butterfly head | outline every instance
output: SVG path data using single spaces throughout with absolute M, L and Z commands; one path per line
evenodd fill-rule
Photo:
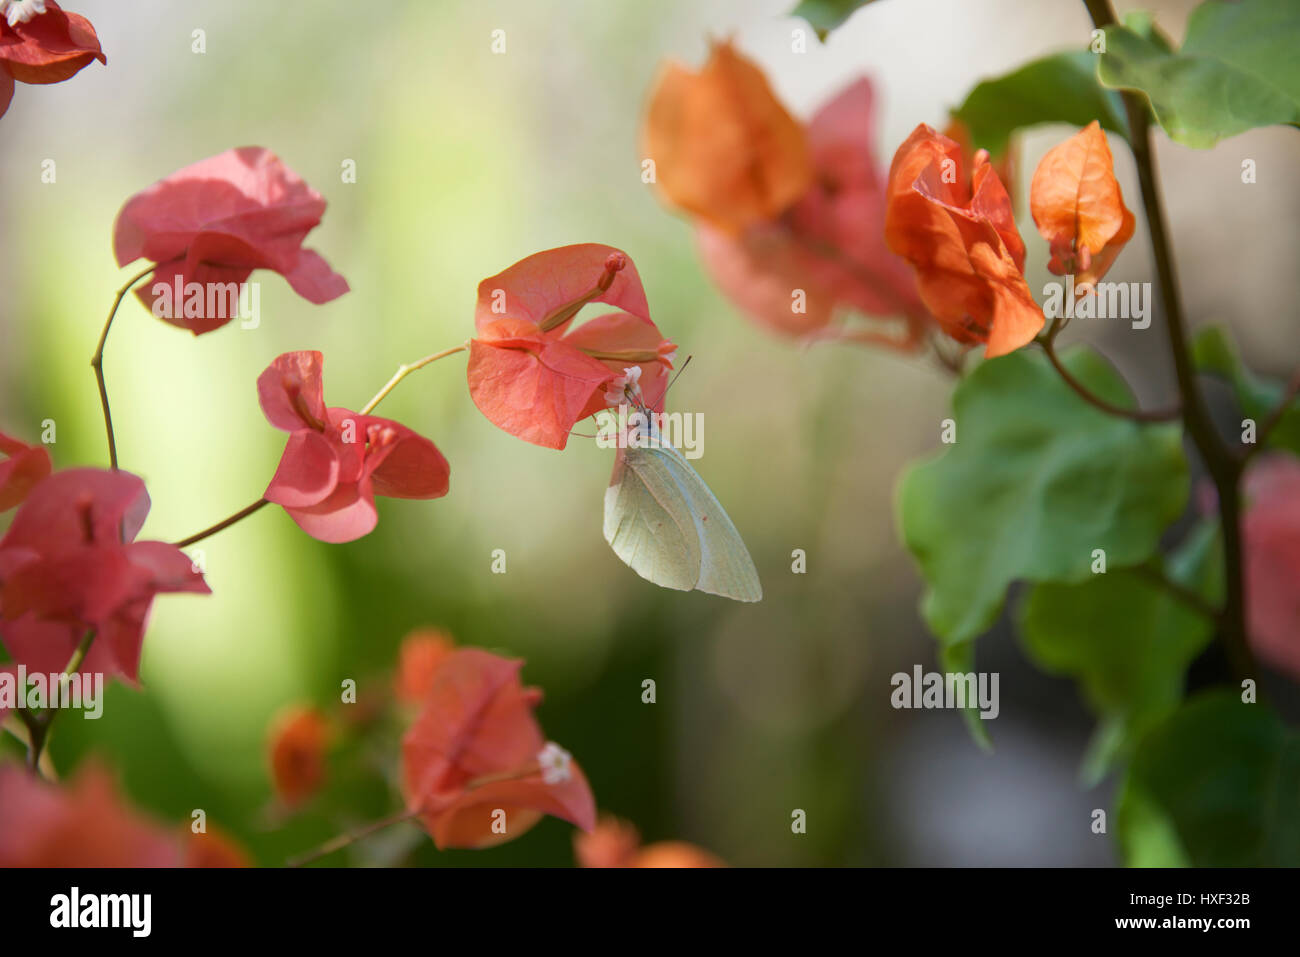
M 625 405 L 649 415 L 652 407 L 646 401 L 640 385 L 642 366 L 624 367 L 623 374 L 607 382 L 604 396 L 607 406 L 615 409 Z M 689 355 L 677 373 L 656 398 L 653 404 L 656 408 L 661 407 L 669 389 L 692 359 Z M 675 347 L 667 354 L 670 358 L 676 352 Z M 671 369 L 671 360 L 667 364 Z

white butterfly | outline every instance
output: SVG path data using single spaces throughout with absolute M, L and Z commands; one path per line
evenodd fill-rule
M 744 602 L 758 602 L 763 595 L 756 568 L 738 532 L 718 500 L 682 454 L 661 435 L 656 416 L 639 403 L 628 418 L 629 430 L 638 432 L 621 440 L 611 481 L 605 496 L 604 535 L 616 554 L 640 576 L 663 587 L 689 591 L 694 589 Z

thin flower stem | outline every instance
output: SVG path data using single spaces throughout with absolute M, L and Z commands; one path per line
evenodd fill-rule
M 103 370 L 103 358 L 107 339 L 117 311 L 123 298 L 138 282 L 159 268 L 160 264 L 153 263 L 130 278 L 117 292 L 101 333 L 91 364 L 95 371 L 106 430 L 111 468 L 116 471 L 118 467 L 117 453 L 109 400 Z
M 333 853 L 388 827 L 416 817 L 419 813 L 419 809 L 411 810 L 405 809 L 387 817 L 371 823 L 353 831 L 343 833 L 327 841 L 313 850 L 289 859 L 286 863 L 286 867 L 297 868 Z
M 34 774 L 41 765 L 42 754 L 48 738 L 50 728 L 58 711 L 50 706 L 38 715 L 25 708 L 19 709 L 23 721 L 26 725 L 29 733 L 27 765 Z M 90 629 L 85 633 L 61 674 L 65 676 L 76 674 L 82 666 L 96 635 L 96 630 Z M 51 697 L 55 692 L 55 688 L 50 688 Z
M 27 731 L 26 746 L 27 744 L 26 764 L 29 771 L 35 773 L 40 763 L 40 756 L 43 749 L 45 734 L 44 724 L 40 714 L 24 707 L 16 709 L 18 714 Z
M 964 373 L 964 362 L 969 350 L 969 346 L 960 346 L 956 352 L 950 352 L 942 337 L 934 334 L 931 338 L 931 353 L 941 368 L 950 375 L 960 379 Z
M 392 825 L 417 817 L 421 812 L 421 808 L 403 810 L 359 829 L 338 835 L 311 851 L 286 861 L 287 867 L 298 867 L 316 860 Z M 468 781 L 463 787 L 466 792 L 489 784 L 526 778 L 540 773 L 542 769 L 539 761 L 531 761 L 513 770 L 484 775 Z
M 367 415 L 409 374 L 435 361 L 469 349 L 468 339 L 465 343 L 427 356 L 412 363 L 400 365 L 397 371 L 384 387 L 361 409 L 359 414 Z
M 178 548 L 185 548 L 225 529 L 251 515 L 270 503 L 266 499 L 261 498 L 227 518 L 174 544 Z
M 1227 445 L 1215 428 L 1209 409 L 1196 383 L 1196 372 L 1188 345 L 1185 321 L 1151 146 L 1150 109 L 1146 99 L 1140 92 L 1122 91 L 1128 123 L 1129 143 L 1138 173 L 1146 219 L 1166 314 L 1166 331 L 1182 402 L 1184 426 L 1199 452 L 1218 493 L 1225 573 L 1225 601 L 1218 632 L 1236 679 L 1255 678 L 1257 671 L 1246 628 L 1246 602 L 1240 517 L 1241 513 L 1240 480 L 1244 459 Z M 1110 0 L 1083 0 L 1098 30 L 1118 23 Z
M 92 629 L 87 632 L 70 659 L 64 670 L 65 676 L 77 673 L 83 664 L 95 637 L 96 632 Z
M 19 713 L 20 722 L 10 721 L 4 722 L 3 729 L 13 736 L 25 748 L 31 748 L 31 738 L 30 725 L 25 714 Z M 44 752 L 39 759 L 37 770 L 42 778 L 48 781 L 57 781 L 57 773 L 48 752 Z
M 1141 423 L 1172 421 L 1181 418 L 1182 412 L 1181 407 L 1176 406 L 1168 409 L 1142 410 L 1128 408 L 1111 403 L 1092 392 L 1069 371 L 1060 359 L 1055 348 L 1055 339 L 1060 327 L 1054 323 L 1046 335 L 1038 340 L 1049 360 L 1066 384 L 1088 403 L 1106 413 Z

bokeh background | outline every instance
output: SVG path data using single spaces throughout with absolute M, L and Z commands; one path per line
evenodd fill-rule
M 972 744 L 957 713 L 891 710 L 889 675 L 936 659 L 916 610 L 920 581 L 894 530 L 892 487 L 905 463 L 936 448 L 951 382 L 931 364 L 853 347 L 792 348 L 753 327 L 715 291 L 696 258 L 690 227 L 666 211 L 640 177 L 637 130 L 648 87 L 664 58 L 702 63 L 709 37 L 732 36 L 801 117 L 862 72 L 878 81 L 880 163 L 919 121 L 940 125 L 973 84 L 1044 53 L 1086 43 L 1090 26 L 1081 2 L 893 0 L 868 7 L 825 44 L 792 53 L 791 0 L 316 2 L 309 4 L 68 0 L 94 23 L 109 59 L 59 86 L 20 87 L 0 127 L 0 430 L 34 439 L 46 417 L 57 421 L 56 466 L 107 463 L 90 355 L 121 272 L 110 255 L 113 217 L 128 196 L 182 166 L 240 144 L 269 146 L 329 200 L 324 222 L 308 239 L 352 285 L 351 294 L 317 308 L 265 273 L 260 329 L 226 328 L 197 340 L 125 302 L 105 362 L 123 466 L 147 479 L 154 505 L 143 537 L 177 540 L 239 509 L 262 494 L 284 442 L 257 408 L 254 378 L 282 350 L 322 349 L 329 403 L 360 406 L 399 365 L 470 336 L 476 282 L 530 253 L 577 241 L 621 246 L 638 264 L 658 326 L 695 359 L 675 388 L 673 407 L 705 414 L 705 456 L 696 463 L 746 538 L 766 588 L 759 606 L 653 588 L 617 561 L 601 537 L 602 498 L 613 455 L 579 439 L 563 454 L 527 445 L 494 428 L 468 400 L 462 355 L 440 362 L 405 381 L 380 410 L 433 438 L 452 462 L 452 495 L 433 503 L 382 501 L 378 531 L 354 544 L 330 547 L 308 538 L 274 507 L 203 543 L 213 596 L 161 598 L 145 646 L 142 691 L 113 686 L 101 721 L 59 720 L 51 751 L 62 772 L 95 753 L 116 767 L 133 801 L 166 820 L 183 821 L 197 807 L 269 865 L 397 806 L 384 775 L 393 753 L 339 756 L 339 788 L 288 822 L 267 813 L 266 725 L 291 701 L 336 702 L 343 678 L 385 680 L 403 634 L 420 625 L 442 626 L 460 641 L 527 658 L 525 679 L 546 689 L 541 724 L 583 763 L 601 808 L 634 821 L 647 839 L 690 839 L 737 865 L 982 864 L 1102 865 L 1116 860 L 1110 838 L 1089 833 L 1089 809 L 1108 806 L 1113 780 L 1085 791 L 1077 770 L 1092 725 L 1072 684 L 1033 672 L 1004 622 L 979 644 L 979 669 L 1000 672 L 1002 704 L 991 755 Z M 1257 368 L 1284 375 L 1296 362 L 1294 277 L 1300 207 L 1294 130 L 1256 130 L 1199 153 L 1160 140 L 1158 153 L 1191 321 L 1230 321 Z M 401 832 L 329 863 L 390 861 L 406 847 L 426 865 L 570 864 L 571 826 L 549 819 L 524 838 L 491 851 L 438 854 L 418 834 Z M 1159 320 L 1143 334 L 1101 323 L 1076 331 L 1110 354 L 1148 404 L 1172 394 Z M 1152 279 L 1142 226 L 1109 278 Z M 1024 137 L 1022 172 L 1071 131 L 1048 126 Z M 1047 252 L 1024 215 L 1032 288 L 1042 289 Z M 1152 3 L 1175 38 L 1194 3 Z M 1129 206 L 1140 208 L 1130 157 L 1115 150 Z M 1257 160 L 1259 184 L 1240 184 L 1242 159 Z M 792 549 L 807 550 L 807 575 L 791 574 Z M 791 834 L 792 809 L 807 811 L 807 835 Z M 491 551 L 505 549 L 508 573 L 490 574 Z M 657 681 L 658 703 L 641 704 L 643 679 Z M 56 160 L 57 182 L 41 183 L 42 160 Z M 506 31 L 506 54 L 489 49 L 496 29 Z M 340 178 L 347 159 L 356 161 L 357 183 Z M 193 53 L 194 30 L 205 30 L 206 53 Z

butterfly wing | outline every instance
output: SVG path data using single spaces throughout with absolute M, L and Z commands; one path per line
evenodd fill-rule
M 610 488 L 606 492 L 605 535 L 618 556 L 643 577 L 660 585 L 681 590 L 695 589 L 749 603 L 761 600 L 762 592 L 756 569 L 740 535 L 715 496 L 682 454 L 654 432 L 655 441 L 651 447 L 620 450 Z
M 605 538 L 617 555 L 640 576 L 661 586 L 686 591 L 694 589 L 699 578 L 701 555 L 698 534 L 688 517 L 684 522 L 682 502 L 674 501 L 676 485 L 664 463 L 651 460 L 637 460 L 636 468 L 629 466 L 626 453 L 641 451 L 619 449 L 610 486 L 606 489 L 604 527 Z
M 665 443 L 660 448 L 643 450 L 650 455 L 662 457 L 673 462 L 670 470 L 690 504 L 689 512 L 694 521 L 699 538 L 701 554 L 699 579 L 695 587 L 699 590 L 740 601 L 755 602 L 762 598 L 762 589 L 754 563 L 738 531 L 712 491 L 680 452 Z

